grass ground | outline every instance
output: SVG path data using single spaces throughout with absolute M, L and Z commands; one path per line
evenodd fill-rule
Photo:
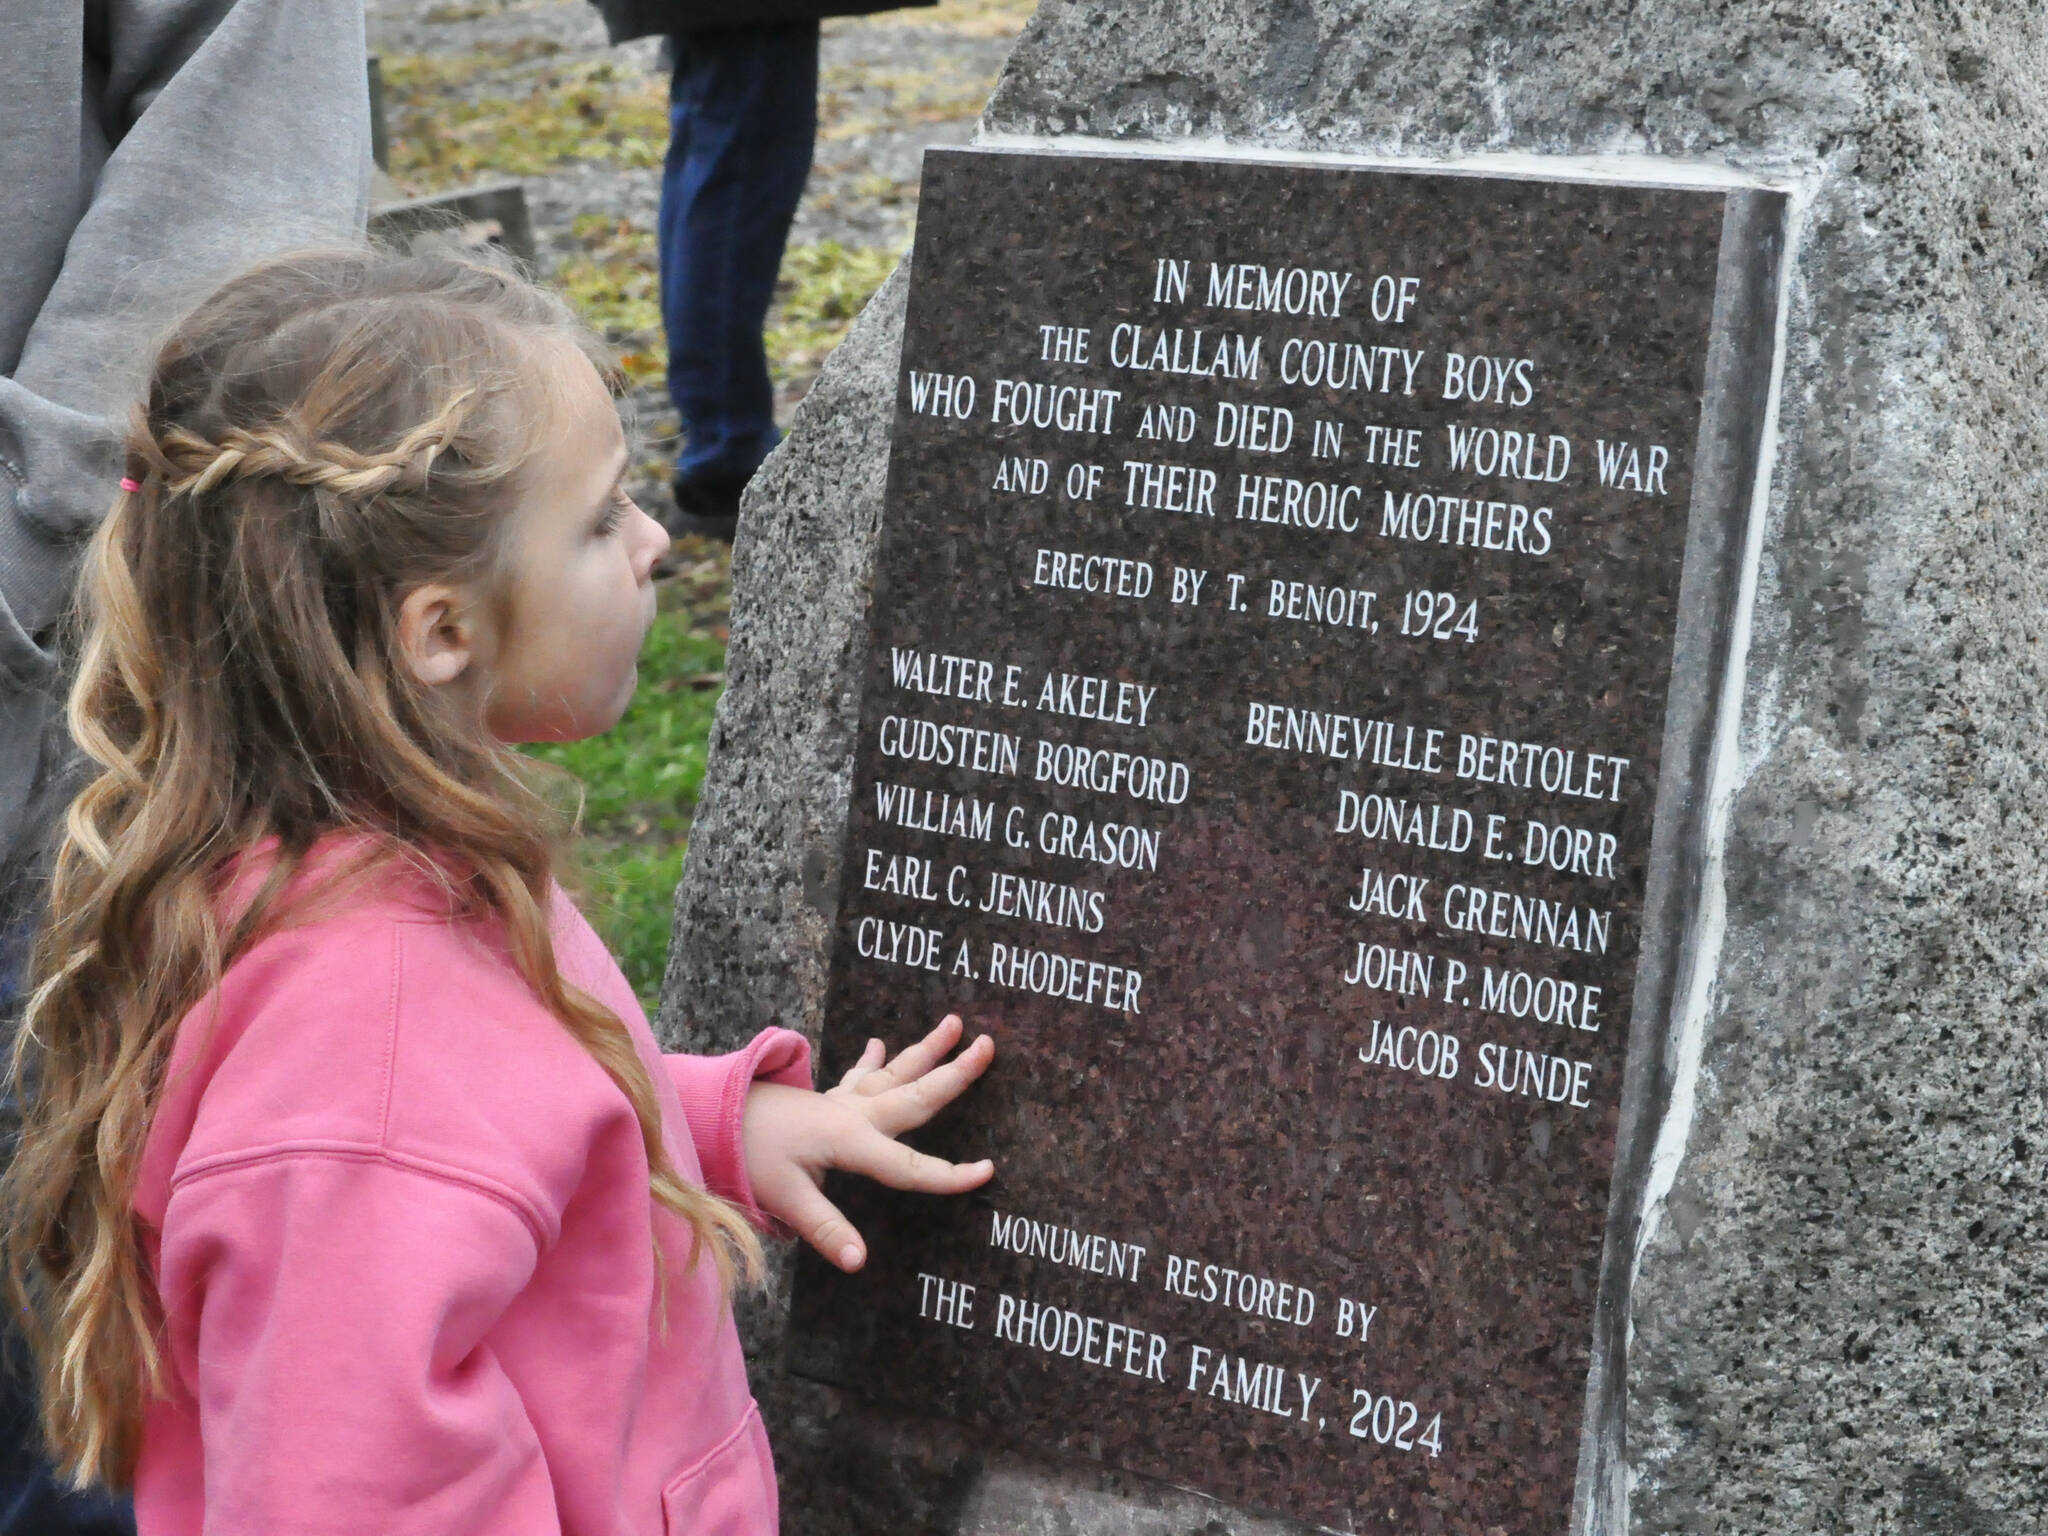
M 527 178 L 543 272 L 616 349 L 650 441 L 636 495 L 662 495 L 666 454 L 660 383 L 666 367 L 652 226 L 653 188 L 667 139 L 665 92 L 647 52 L 609 50 L 582 0 L 371 0 L 372 39 L 382 56 L 393 178 L 409 193 L 502 176 Z M 907 244 L 916 204 L 916 148 L 961 137 L 992 88 L 1001 50 L 1028 20 L 1035 0 L 942 0 L 937 7 L 827 23 L 822 61 L 818 160 L 783 267 L 765 337 L 782 404 L 793 405 Z M 706 765 L 709 732 L 724 678 L 730 552 L 719 545 L 679 540 L 641 665 L 639 694 L 618 728 L 596 740 L 533 750 L 579 777 L 586 791 L 578 852 L 591 916 L 651 1011 L 665 962 L 672 902 Z
M 729 585 L 728 562 L 708 550 L 660 583 L 658 616 L 641 655 L 639 688 L 624 718 L 611 732 L 586 741 L 529 748 L 532 754 L 569 770 L 583 783 L 585 795 L 577 856 L 587 910 L 650 1011 L 661 980 L 670 927 L 670 910 L 707 761 L 708 738 L 718 698 L 723 689 Z

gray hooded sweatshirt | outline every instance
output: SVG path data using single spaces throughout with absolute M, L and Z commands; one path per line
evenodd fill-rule
M 59 683 L 51 639 L 66 609 L 78 549 L 118 492 L 120 438 L 154 344 L 178 314 L 239 268 L 280 249 L 361 239 L 368 193 L 369 137 L 362 0 L 0 0 L 0 499 L 0 868 L 18 840 Z

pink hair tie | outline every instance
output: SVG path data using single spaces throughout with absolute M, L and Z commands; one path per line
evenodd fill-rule
M 131 477 L 123 477 L 120 482 L 121 491 L 131 494 L 139 493 L 142 488 L 141 484 Z

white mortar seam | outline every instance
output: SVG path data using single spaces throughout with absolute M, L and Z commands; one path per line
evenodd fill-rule
M 1706 1031 L 1714 1003 L 1721 955 L 1726 935 L 1726 849 L 1733 799 L 1767 749 L 1760 745 L 1752 763 L 1743 762 L 1741 744 L 1749 646 L 1778 449 L 1783 381 L 1789 334 L 1795 257 L 1821 178 L 1818 170 L 1787 184 L 1788 207 L 1779 281 L 1770 379 L 1722 694 L 1718 706 L 1710 782 L 1700 909 L 1695 920 L 1694 960 L 1668 1044 L 1672 1087 L 1646 1173 L 1641 1224 L 1630 1261 L 1624 1359 L 1632 1352 L 1634 1339 L 1633 1295 L 1643 1258 L 1659 1229 L 1688 1144 L 1697 1102 Z M 1622 1453 L 1617 1530 L 1627 1531 L 1636 1470 Z
M 1729 647 L 1728 667 L 1717 712 L 1701 899 L 1693 966 L 1672 1039 L 1673 1088 L 1647 1173 L 1643 1224 L 1631 1266 L 1631 1283 L 1656 1229 L 1685 1151 L 1696 1102 L 1696 1085 L 1726 927 L 1725 878 L 1727 831 L 1733 800 L 1754 764 L 1742 761 L 1741 738 L 1749 645 L 1778 447 L 1782 389 L 1789 334 L 1795 254 L 1819 182 L 1816 176 L 1791 186 L 1784 251 L 1781 267 L 1769 389 Z
M 1058 136 L 1012 134 L 979 130 L 967 148 L 997 152 L 1032 152 L 1388 170 L 1440 174 L 1620 184 L 1647 187 L 1773 190 L 1787 192 L 1799 207 L 1810 200 L 1814 177 L 1796 172 L 1772 173 L 1744 171 L 1716 162 L 1636 154 L 1553 155 L 1523 151 L 1489 151 L 1451 157 L 1406 156 L 1248 145 L 1213 137 L 1123 140 L 1084 135 Z

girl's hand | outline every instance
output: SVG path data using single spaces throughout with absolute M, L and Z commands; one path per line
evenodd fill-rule
M 959 1194 L 985 1183 L 994 1172 L 991 1160 L 959 1165 L 918 1152 L 893 1138 L 924 1124 L 986 1071 L 994 1052 L 992 1039 L 981 1035 L 953 1061 L 941 1063 L 963 1033 L 961 1018 L 950 1014 L 927 1036 L 888 1062 L 882 1041 L 873 1039 L 836 1088 L 822 1094 L 770 1083 L 755 1083 L 746 1102 L 743 1130 L 747 1169 L 757 1206 L 798 1233 L 831 1262 L 849 1273 L 860 1268 L 867 1254 L 859 1233 L 820 1191 L 828 1168 L 859 1173 L 895 1188 L 938 1194 Z

